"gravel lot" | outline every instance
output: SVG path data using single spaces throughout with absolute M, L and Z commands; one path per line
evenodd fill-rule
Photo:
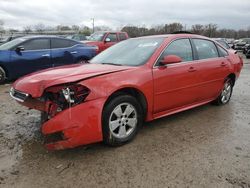
M 108 187 L 223 187 L 241 187 L 250 188 L 250 60 L 245 59 L 242 73 L 236 84 L 230 104 L 220 107 L 209 104 L 148 123 L 142 129 L 134 141 L 124 146 L 116 148 L 110 148 L 100 143 L 87 147 L 82 147 L 70 150 L 51 152 L 45 150 L 41 142 L 39 118 L 39 112 L 20 106 L 7 95 L 11 84 L 0 85 L 0 187 Z

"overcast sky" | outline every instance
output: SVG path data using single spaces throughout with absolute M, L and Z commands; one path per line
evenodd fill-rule
M 0 19 L 4 21 L 6 28 L 16 28 L 21 29 L 26 25 L 34 25 L 38 23 L 42 23 L 45 25 L 55 26 L 60 24 L 67 25 L 75 25 L 73 24 L 91 26 L 91 22 L 90 18 L 95 18 L 96 25 L 106 25 L 114 29 L 130 24 L 131 25 L 145 25 L 149 27 L 153 25 L 175 22 L 179 22 L 189 27 L 193 24 L 201 23 L 199 24 L 215 23 L 221 28 L 246 29 L 250 26 L 250 0 L 0 0 Z

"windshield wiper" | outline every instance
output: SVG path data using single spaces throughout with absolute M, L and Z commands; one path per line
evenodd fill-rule
M 113 65 L 118 66 L 122 66 L 122 64 L 109 63 L 100 63 L 102 64 Z

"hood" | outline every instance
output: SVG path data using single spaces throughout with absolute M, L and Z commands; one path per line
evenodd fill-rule
M 66 83 L 70 83 L 75 82 L 93 77 L 100 75 L 108 74 L 112 73 L 126 70 L 134 68 L 135 67 L 121 66 L 110 65 L 94 64 L 74 64 L 76 65 L 65 66 L 54 68 L 49 69 L 30 74 L 17 80 L 13 85 L 14 89 L 29 94 L 34 98 L 39 97 L 42 95 L 44 90 L 49 87 Z

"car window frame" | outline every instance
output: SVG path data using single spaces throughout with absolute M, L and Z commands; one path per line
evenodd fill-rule
M 119 38 L 117 37 L 120 37 L 116 34 L 118 33 L 112 32 L 109 33 L 108 32 L 104 38 L 104 42 L 106 39 L 106 37 L 107 39 L 110 34 L 115 34 L 116 36 L 116 41 L 109 41 L 112 42 L 119 42 Z
M 194 37 L 190 38 L 193 44 L 195 55 L 196 53 L 196 58 L 198 59 L 194 59 L 199 61 L 213 59 L 217 58 L 221 58 L 221 57 L 218 50 L 217 44 L 212 40 L 211 40 L 204 38 L 203 38 Z M 217 52 L 218 57 L 213 57 L 202 59 L 199 58 L 198 52 L 196 48 L 196 46 L 194 42 L 194 40 L 197 40 L 195 39 L 199 40 L 203 40 L 211 42 L 214 44 Z
M 229 55 L 229 53 L 227 49 L 225 47 L 224 49 L 224 45 L 223 47 L 219 42 L 219 44 L 215 44 L 219 55 L 219 57 L 228 57 Z M 227 54 L 226 56 L 221 55 L 219 49 L 219 47 L 223 49 Z M 230 50 L 230 49 L 229 48 L 229 50 Z
M 25 50 L 21 52 L 37 51 L 50 50 L 51 48 L 51 39 L 49 38 L 43 37 L 39 38 L 41 37 L 37 38 L 31 38 L 24 41 L 14 46 L 9 50 L 14 51 L 15 51 L 18 46 L 21 46 L 25 43 L 29 42 L 33 40 L 45 39 L 49 40 L 49 48 L 47 49 L 41 49 L 31 50 L 27 50 L 23 49 Z
M 163 49 L 160 54 L 157 58 L 154 63 L 153 68 L 156 68 L 164 66 L 168 66 L 185 63 L 185 64 L 188 63 L 192 62 L 196 60 L 195 58 L 194 47 L 193 45 L 190 37 L 178 37 L 180 38 L 176 38 L 170 41 Z M 189 40 L 192 52 L 192 54 L 193 60 L 189 61 L 184 61 L 177 63 L 166 65 L 159 65 L 159 62 L 162 55 L 167 48 L 174 42 L 178 40 L 182 40 L 180 39 L 187 39 Z
M 65 49 L 72 48 L 76 46 L 82 44 L 80 42 L 72 40 L 72 39 L 57 38 L 50 38 L 50 49 L 52 50 L 61 49 Z M 75 44 L 69 47 L 56 48 L 52 48 L 52 40 L 54 39 L 59 40 L 57 39 L 61 40 L 74 42 Z M 83 43 L 82 45 L 84 45 Z

